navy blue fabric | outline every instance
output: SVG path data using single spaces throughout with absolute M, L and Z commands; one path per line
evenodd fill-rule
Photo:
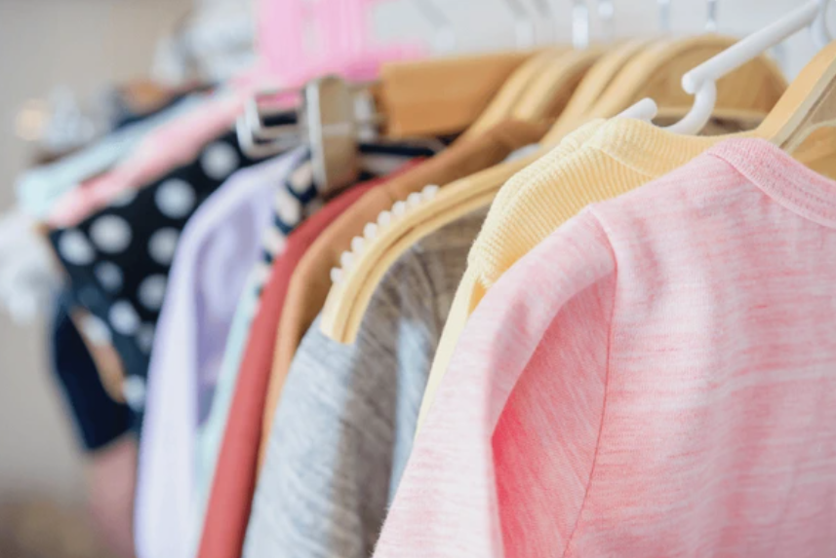
M 84 447 L 90 452 L 103 447 L 129 431 L 132 421 L 131 413 L 128 407 L 111 399 L 104 388 L 94 362 L 69 315 L 69 297 L 61 296 L 56 301 L 51 333 L 52 371 L 61 388 L 71 411 L 77 433 Z

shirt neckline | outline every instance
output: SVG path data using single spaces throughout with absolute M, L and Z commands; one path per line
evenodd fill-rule
M 808 219 L 826 227 L 836 229 L 836 181 L 817 173 L 800 162 L 779 147 L 763 139 L 752 138 L 744 139 L 728 139 L 707 152 L 725 161 L 769 196 L 788 209 Z

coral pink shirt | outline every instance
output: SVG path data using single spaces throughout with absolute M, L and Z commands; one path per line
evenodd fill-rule
M 376 551 L 377 558 L 434 557 L 803 557 L 836 557 L 836 182 L 819 176 L 764 140 L 728 140 L 680 169 L 629 194 L 591 207 L 564 225 L 505 273 L 472 315 L 412 455 Z

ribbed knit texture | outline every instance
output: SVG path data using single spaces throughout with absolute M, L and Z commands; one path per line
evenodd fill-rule
M 836 556 L 836 258 L 836 182 L 819 176 L 764 140 L 730 140 L 662 178 L 635 191 L 582 211 L 518 261 L 494 284 L 469 321 L 428 418 L 419 435 L 376 550 L 376 558 L 681 557 L 733 557 L 784 558 Z

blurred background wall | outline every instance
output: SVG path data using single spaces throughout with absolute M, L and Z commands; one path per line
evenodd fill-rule
M 14 177 L 28 162 L 27 145 L 15 137 L 15 116 L 26 100 L 44 97 L 55 85 L 67 85 L 81 97 L 92 95 L 103 84 L 147 75 L 158 40 L 188 8 L 191 0 L 0 0 L 0 208 L 4 209 L 14 202 Z M 76 509 L 82 506 L 84 489 L 82 463 L 62 401 L 47 372 L 47 354 L 43 328 L 40 323 L 23 328 L 10 322 L 6 314 L 0 313 L 0 506 L 7 510 L 0 524 L 20 537 L 44 537 L 38 522 L 53 524 L 56 539 L 63 520 L 69 528 L 84 529 Z M 91 556 L 92 549 L 81 534 L 73 538 L 54 541 L 56 547 L 76 545 L 75 555 Z

